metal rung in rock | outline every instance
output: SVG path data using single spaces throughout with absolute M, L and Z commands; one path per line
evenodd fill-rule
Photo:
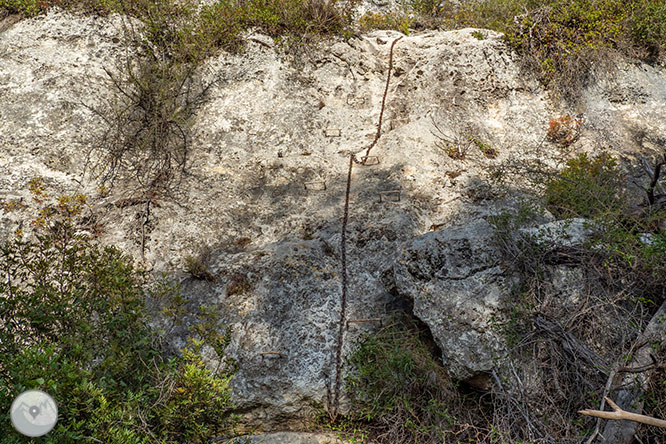
M 366 98 L 365 97 L 355 98 L 357 97 L 348 96 L 346 101 L 348 105 L 361 105 L 365 103 L 366 102 Z
M 260 352 L 262 353 L 258 353 L 263 357 L 274 357 L 281 358 L 285 356 L 280 352 Z
M 379 201 L 382 202 L 383 200 L 397 202 L 401 200 L 401 195 L 400 190 L 389 190 L 391 191 L 387 191 L 379 192 Z
M 328 137 L 341 137 L 341 129 L 337 128 L 326 128 L 324 131 L 325 136 Z
M 304 182 L 304 190 L 322 191 L 327 189 L 325 181 L 321 180 L 318 181 Z
M 368 166 L 377 165 L 380 163 L 379 158 L 378 156 L 365 156 L 361 157 L 361 164 Z

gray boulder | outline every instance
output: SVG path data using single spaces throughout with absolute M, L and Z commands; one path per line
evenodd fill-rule
M 384 275 L 385 284 L 396 294 L 413 301 L 413 314 L 428 326 L 442 354 L 442 362 L 454 378 L 468 380 L 474 384 L 487 385 L 489 374 L 497 367 L 501 357 L 506 353 L 505 340 L 499 327 L 507 321 L 506 315 L 512 305 L 511 290 L 519 281 L 519 277 L 508 268 L 502 266 L 501 256 L 493 239 L 494 231 L 491 225 L 482 218 L 468 223 L 425 234 L 406 243 Z M 530 237 L 555 251 L 580 246 L 591 232 L 582 218 L 573 220 L 549 222 L 536 227 L 517 230 L 514 234 L 515 239 Z M 573 266 L 553 263 L 547 266 L 550 293 L 564 305 L 577 301 L 584 285 L 580 270 Z
M 506 299 L 511 283 L 500 266 L 499 256 L 491 245 L 492 228 L 485 220 L 478 220 L 461 227 L 450 228 L 426 234 L 407 243 L 387 272 L 386 277 L 398 294 L 413 301 L 413 314 L 428 325 L 436 342 L 441 349 L 443 363 L 455 378 L 468 379 L 493 369 L 495 356 L 503 351 L 502 342 L 493 328 L 493 323 Z

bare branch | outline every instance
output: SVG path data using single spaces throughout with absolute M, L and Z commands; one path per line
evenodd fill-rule
M 666 428 L 666 420 L 656 418 L 636 413 L 628 412 L 622 409 L 609 398 L 605 397 L 605 401 L 613 408 L 612 412 L 597 410 L 593 410 L 587 409 L 579 411 L 579 413 L 588 416 L 590 416 L 613 420 L 626 420 L 640 423 L 663 428 Z

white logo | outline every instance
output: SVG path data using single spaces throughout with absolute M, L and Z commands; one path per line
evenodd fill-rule
M 57 421 L 58 410 L 54 400 L 47 393 L 37 390 L 32 390 L 21 393 L 12 404 L 10 411 L 11 420 L 13 425 L 17 431 L 26 436 L 35 437 L 43 436 L 53 429 Z

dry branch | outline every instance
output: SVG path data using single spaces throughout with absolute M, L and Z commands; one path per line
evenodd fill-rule
M 648 168 L 646 164 L 644 163 L 647 171 L 651 178 L 651 180 L 648 189 L 646 190 L 647 194 L 648 200 L 649 205 L 655 205 L 656 201 L 655 190 L 659 185 L 659 181 L 661 174 L 662 167 L 666 166 L 666 152 L 665 152 L 662 159 L 656 161 L 653 169 Z
M 566 330 L 556 322 L 548 318 L 542 314 L 537 314 L 534 318 L 534 324 L 538 329 L 559 341 L 565 351 L 573 358 L 574 362 L 580 359 L 585 362 L 587 366 L 599 373 L 607 375 L 609 366 L 605 360 L 579 340 L 570 332 Z
M 643 406 L 642 396 L 649 379 L 649 372 L 660 367 L 653 362 L 650 345 L 666 340 L 666 302 L 664 302 L 653 316 L 641 336 L 634 342 L 641 345 L 636 347 L 632 360 L 628 367 L 618 369 L 616 374 L 620 376 L 613 383 L 613 387 L 620 387 L 616 397 L 618 403 L 608 403 L 615 409 L 619 409 L 626 413 L 630 413 L 633 418 L 647 418 L 640 414 Z M 631 443 L 636 432 L 637 423 L 647 423 L 638 419 L 622 418 L 617 417 L 617 412 L 600 412 L 605 415 L 591 415 L 599 418 L 610 419 L 628 419 L 632 422 L 623 422 L 611 421 L 606 424 L 601 435 L 605 439 L 601 442 L 619 444 L 627 444 Z M 622 408 L 633 410 L 632 412 L 625 412 Z M 592 410 L 585 410 L 580 412 L 586 414 Z
M 666 428 L 666 420 L 656 418 L 623 410 L 609 398 L 605 397 L 605 402 L 613 408 L 613 412 L 606 411 L 585 409 L 578 412 L 584 415 L 613 420 L 626 420 L 658 427 Z

